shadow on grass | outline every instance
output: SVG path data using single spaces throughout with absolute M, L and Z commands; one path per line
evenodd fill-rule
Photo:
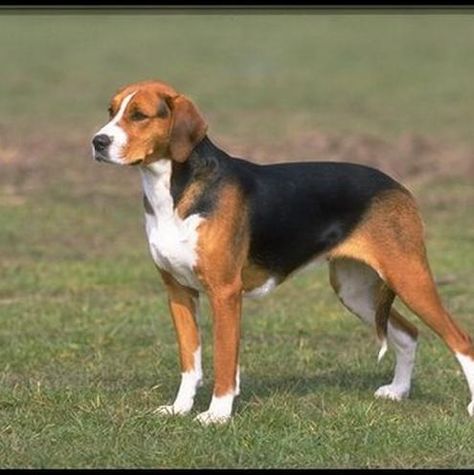
M 250 403 L 254 398 L 261 399 L 266 399 L 279 394 L 288 394 L 294 396 L 301 397 L 312 394 L 316 395 L 336 390 L 356 396 L 371 397 L 380 386 L 391 383 L 392 375 L 391 371 L 379 372 L 362 371 L 340 368 L 320 372 L 311 377 L 294 375 L 270 378 L 257 379 L 253 376 L 246 377 L 243 383 L 243 390 L 239 398 L 240 404 Z M 412 380 L 412 387 L 409 399 L 419 403 L 442 406 L 447 404 L 449 398 L 435 392 L 428 391 Z

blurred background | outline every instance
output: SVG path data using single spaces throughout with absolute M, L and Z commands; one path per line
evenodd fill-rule
M 77 407 L 94 407 L 97 395 L 116 401 L 109 407 L 123 408 L 114 395 L 127 393 L 129 407 L 153 407 L 150 387 L 159 380 L 168 384 L 156 398 L 161 403 L 173 394 L 178 373 L 174 336 L 159 278 L 147 253 L 139 171 L 95 163 L 91 156 L 91 136 L 106 122 L 108 102 L 119 86 L 157 77 L 192 98 L 209 122 L 209 137 L 231 154 L 262 163 L 303 160 L 341 160 L 374 165 L 400 180 L 415 193 L 425 219 L 429 254 L 444 300 L 472 334 L 474 237 L 472 211 L 474 204 L 474 16 L 470 13 L 365 13 L 318 12 L 236 13 L 142 11 L 118 13 L 44 11 L 40 13 L 0 13 L 0 353 L 1 402 L 0 430 L 9 439 L 2 460 L 11 465 L 45 460 L 45 438 L 14 438 L 13 413 L 28 431 L 37 424 L 69 422 L 75 428 L 70 402 L 76 400 L 77 418 L 88 415 Z M 247 305 L 262 318 L 248 321 L 247 336 L 254 330 L 262 349 L 266 331 L 288 335 L 311 328 L 334 329 L 337 343 L 353 347 L 354 322 L 338 319 L 342 311 L 329 289 L 325 269 L 310 277 L 299 277 L 278 291 L 280 299 Z M 264 349 L 245 363 L 256 388 L 259 372 L 278 363 L 295 369 L 301 365 L 292 343 L 276 345 L 281 359 L 263 363 Z M 66 440 L 69 434 L 75 448 L 87 427 L 91 430 L 81 450 L 97 451 L 106 440 L 88 418 L 79 420 L 75 434 L 48 429 L 49 440 Z M 308 313 L 299 317 L 304 324 L 286 326 L 284 315 L 294 313 L 299 303 Z M 76 450 L 51 448 L 58 461 L 75 460 Z M 329 338 L 327 364 L 336 359 Z M 317 300 L 310 304 L 305 294 L 317 290 Z M 49 388 L 49 400 L 42 398 L 40 388 Z M 368 351 L 360 339 L 359 351 L 363 357 Z M 325 321 L 313 319 L 313 314 L 325 315 Z
M 103 187 L 89 181 L 94 177 L 110 186 L 123 176 L 136 174 L 101 167 L 90 161 L 90 135 L 104 122 L 109 99 L 119 86 L 147 78 L 159 78 L 193 98 L 210 123 L 210 136 L 231 153 L 244 155 L 260 162 L 329 159 L 372 163 L 400 178 L 472 177 L 473 157 L 474 90 L 472 86 L 474 34 L 471 14 L 363 14 L 322 13 L 304 14 L 215 14 L 202 11 L 177 14 L 144 11 L 135 13 L 90 13 L 62 14 L 58 12 L 35 14 L 1 14 L 0 19 L 1 60 L 0 130 L 1 188 L 13 201 L 55 182 L 56 190 L 74 191 L 70 186 L 85 186 L 88 195 L 102 194 Z

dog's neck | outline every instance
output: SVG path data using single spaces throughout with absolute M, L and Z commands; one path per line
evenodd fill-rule
M 144 166 L 140 166 L 140 170 L 142 178 L 143 190 L 156 215 L 169 215 L 173 213 L 175 207 L 185 188 L 195 179 L 200 179 L 213 173 L 217 166 L 218 162 L 224 154 L 206 135 L 203 140 L 197 144 L 186 161 L 181 163 L 172 160 L 168 158 L 163 158 Z
M 170 181 L 172 168 L 170 159 L 161 159 L 146 166 L 140 167 L 142 181 L 143 191 L 154 212 L 154 215 L 168 216 L 173 213 L 173 200 L 170 191 Z

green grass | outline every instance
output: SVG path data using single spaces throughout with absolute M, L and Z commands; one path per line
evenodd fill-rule
M 137 216 L 139 205 L 116 197 L 105 199 L 92 213 L 86 198 L 79 207 L 44 196 L 19 208 L 1 210 L 1 246 L 11 251 L 1 263 L 0 316 L 2 323 L 0 351 L 0 458 L 2 467 L 470 467 L 474 460 L 470 441 L 474 436 L 474 426 L 467 416 L 468 391 L 455 361 L 439 340 L 423 327 L 412 398 L 400 404 L 374 400 L 371 393 L 392 376 L 393 356 L 377 366 L 375 337 L 340 305 L 327 284 L 326 268 L 304 271 L 263 301 L 245 301 L 242 354 L 242 395 L 237 399 L 235 419 L 225 428 L 202 428 L 189 417 L 165 419 L 151 413 L 158 405 L 170 401 L 177 390 L 179 371 L 175 342 L 162 286 L 147 254 L 142 228 Z M 456 280 L 441 288 L 444 300 L 462 324 L 472 332 L 471 263 L 473 258 L 472 233 L 465 235 L 459 225 L 469 217 L 466 209 L 458 212 L 429 214 L 428 221 L 433 268 L 438 276 L 455 274 Z M 211 396 L 212 366 L 210 317 L 204 300 L 203 330 L 206 383 L 199 393 L 192 416 L 205 409 Z M 88 252 L 90 234 L 101 229 L 107 235 L 124 235 L 110 248 Z M 58 230 L 67 228 L 75 237 L 74 243 L 59 238 Z M 36 210 L 25 229 L 25 212 L 34 205 Z
M 202 427 L 191 419 L 209 405 L 212 389 L 212 335 L 208 304 L 204 299 L 202 324 L 205 382 L 190 416 L 169 419 L 153 415 L 153 409 L 172 400 L 180 381 L 177 350 L 164 290 L 147 251 L 137 172 L 94 164 L 89 155 L 89 134 L 105 120 L 106 102 L 118 85 L 146 77 L 161 77 L 193 96 L 209 118 L 215 135 L 264 148 L 275 143 L 284 144 L 303 129 L 367 133 L 392 139 L 406 130 L 469 145 L 474 114 L 471 81 L 474 65 L 471 52 L 474 40 L 472 15 L 0 15 L 0 52 L 2 88 L 0 99 L 0 462 L 2 468 L 114 467 L 118 468 L 239 467 L 319 468 L 352 467 L 474 467 L 474 422 L 467 417 L 468 389 L 456 360 L 435 335 L 420 324 L 421 338 L 411 399 L 398 403 L 373 399 L 373 392 L 392 378 L 393 353 L 377 365 L 378 348 L 373 332 L 346 311 L 331 291 L 325 267 L 303 271 L 262 301 L 245 301 L 241 360 L 242 392 L 235 405 L 235 418 L 225 427 Z M 439 178 L 411 184 L 425 216 L 429 254 L 435 275 L 448 283 L 439 287 L 444 301 L 463 327 L 474 335 L 472 290 L 473 286 L 474 234 L 472 227 L 473 186 L 469 178 Z M 14 149 L 13 159 L 5 159 L 7 150 Z

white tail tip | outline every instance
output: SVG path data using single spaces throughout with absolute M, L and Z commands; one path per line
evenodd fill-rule
M 385 338 L 382 342 L 382 344 L 381 348 L 379 352 L 377 361 L 380 362 L 385 355 L 388 349 L 387 341 Z

